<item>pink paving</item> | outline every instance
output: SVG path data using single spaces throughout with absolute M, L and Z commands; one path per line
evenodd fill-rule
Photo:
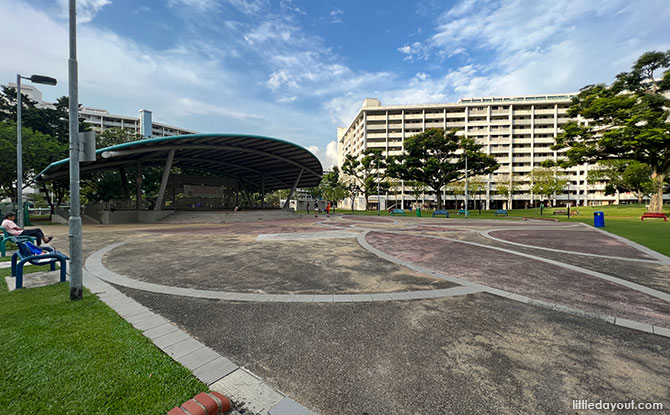
M 521 229 L 517 230 L 503 230 L 491 232 L 491 236 L 512 242 L 528 245 L 569 251 L 611 256 L 617 256 L 626 258 L 645 259 L 653 259 L 652 257 L 618 240 L 596 231 L 588 230 L 571 230 L 549 229 L 538 230 L 528 229 Z
M 537 299 L 560 304 L 586 311 L 596 312 L 664 327 L 670 328 L 670 304 L 662 300 L 619 285 L 578 272 L 557 266 L 486 248 L 432 238 L 376 232 L 370 232 L 367 236 L 367 241 L 374 247 L 394 257 L 462 279 Z
M 355 215 L 345 215 L 341 218 L 348 220 L 366 222 L 372 222 L 389 223 L 393 223 L 393 220 L 379 217 L 372 217 Z

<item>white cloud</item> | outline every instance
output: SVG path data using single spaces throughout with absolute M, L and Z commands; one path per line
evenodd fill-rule
M 432 76 L 436 79 L 422 79 L 418 75 L 409 81 L 409 88 L 378 94 L 393 99 L 406 99 L 413 104 L 418 99 L 441 99 L 455 100 L 461 97 L 537 94 L 573 92 L 587 84 L 599 82 L 611 82 L 617 73 L 628 70 L 636 58 L 648 50 L 662 50 L 670 48 L 668 38 L 658 34 L 666 33 L 670 10 L 664 0 L 649 1 L 644 7 L 624 0 L 565 1 L 539 0 L 532 2 L 517 0 L 503 2 L 463 0 L 439 15 L 432 32 L 426 31 L 428 38 L 398 48 L 408 61 L 441 58 L 446 67 L 453 67 L 455 62 L 461 62 L 461 66 L 447 70 L 443 77 Z
M 340 9 L 333 9 L 329 14 L 331 18 L 330 22 L 334 24 L 343 23 L 342 16 L 344 13 L 344 11 Z
M 91 21 L 102 9 L 105 5 L 111 4 L 111 0 L 77 0 L 76 5 L 77 23 L 86 23 Z M 62 17 L 68 18 L 69 14 L 69 0 L 58 0 L 58 6 Z
M 320 160 L 324 170 L 329 171 L 331 170 L 333 166 L 337 166 L 337 141 L 330 141 L 326 146 L 325 150 L 318 146 L 309 146 L 308 149 L 311 152 Z

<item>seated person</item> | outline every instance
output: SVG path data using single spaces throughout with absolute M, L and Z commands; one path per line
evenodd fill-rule
M 38 246 L 43 242 L 46 243 L 50 242 L 54 238 L 51 236 L 46 237 L 40 228 L 25 230 L 19 227 L 14 221 L 16 218 L 16 214 L 12 212 L 9 212 L 4 215 L 4 219 L 1 226 L 12 236 L 31 236 L 36 237 L 36 242 Z

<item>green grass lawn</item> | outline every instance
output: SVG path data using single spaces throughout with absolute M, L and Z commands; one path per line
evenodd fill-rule
M 665 222 L 661 219 L 647 219 L 643 222 L 639 219 L 646 210 L 645 205 L 615 205 L 608 206 L 572 207 L 571 211 L 578 211 L 580 215 L 569 218 L 565 215 L 553 215 L 554 210 L 565 210 L 565 208 L 545 208 L 541 216 L 539 208 L 525 209 L 518 209 L 510 211 L 508 217 L 494 215 L 495 211 L 482 211 L 481 216 L 477 210 L 470 211 L 470 219 L 496 219 L 503 220 L 523 217 L 534 218 L 548 218 L 560 221 L 581 222 L 593 226 L 594 211 L 604 211 L 605 223 L 604 230 L 631 240 L 670 257 L 670 222 Z M 360 215 L 377 215 L 377 211 L 355 211 L 353 214 Z M 457 210 L 449 210 L 451 218 L 463 218 L 463 214 L 457 215 Z M 337 214 L 352 214 L 350 209 L 336 209 Z M 431 217 L 433 210 L 422 210 L 422 217 Z M 416 217 L 416 212 L 405 209 L 406 215 Z M 664 213 L 670 217 L 670 206 L 665 205 Z M 389 212 L 382 210 L 380 216 L 390 216 Z
M 9 269 L 0 269 L 0 414 L 162 414 L 208 388 L 200 382 L 185 368 L 175 362 L 95 296 L 86 290 L 81 301 L 70 301 L 68 283 L 8 292 L 3 278 L 11 273 Z M 25 267 L 27 273 L 45 270 L 49 267 Z

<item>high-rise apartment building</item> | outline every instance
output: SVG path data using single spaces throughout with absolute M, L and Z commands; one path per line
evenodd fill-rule
M 508 197 L 498 193 L 496 186 L 501 183 L 509 186 L 510 180 L 516 190 L 511 202 L 514 208 L 539 204 L 540 198 L 532 192 L 530 184 L 530 172 L 547 159 L 557 160 L 565 150 L 557 151 L 550 149 L 561 129 L 569 120 L 566 114 L 574 94 L 478 98 L 464 98 L 453 104 L 403 105 L 384 106 L 375 98 L 366 98 L 360 110 L 348 128 L 338 128 L 338 163 L 340 168 L 347 154 L 359 156 L 367 149 L 380 148 L 389 156 L 402 154 L 404 139 L 430 128 L 441 128 L 474 138 L 482 145 L 482 151 L 495 157 L 500 166 L 494 173 L 480 178 L 486 188 L 479 194 L 470 194 L 470 200 L 480 198 L 486 209 L 509 207 Z M 588 164 L 568 168 L 564 173 L 568 181 L 565 192 L 555 197 L 556 205 L 611 204 L 623 199 L 636 200 L 633 194 L 605 196 L 603 183 L 587 183 Z M 396 182 L 389 192 L 379 197 L 382 209 L 393 205 L 404 209 L 410 203 L 433 204 L 435 200 L 434 190 L 428 190 L 419 197 L 402 182 Z M 461 206 L 463 196 L 454 194 L 448 189 L 441 189 L 447 207 Z M 354 202 L 358 209 L 365 209 L 364 198 L 359 198 Z M 377 205 L 377 194 L 369 197 L 369 203 Z
M 145 137 L 162 137 L 197 133 L 193 131 L 165 124 L 152 121 L 152 112 L 144 109 L 139 109 L 139 117 L 110 114 L 108 110 L 82 106 L 79 113 L 79 117 L 84 119 L 84 122 L 90 125 L 92 129 L 99 133 L 107 129 L 118 128 L 133 131 Z M 55 108 L 53 104 L 48 102 L 43 101 L 41 91 L 32 84 L 21 85 L 22 94 L 35 101 L 38 108 Z M 13 88 L 17 87 L 16 83 L 9 82 L 8 86 Z

